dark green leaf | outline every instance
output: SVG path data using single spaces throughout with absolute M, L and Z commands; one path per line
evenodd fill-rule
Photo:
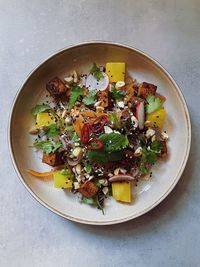
M 117 116 L 115 112 L 110 113 L 108 114 L 109 120 L 113 126 L 113 128 L 117 129 L 121 128 L 120 121 Z
M 44 104 L 40 105 L 37 105 L 33 108 L 32 108 L 31 112 L 33 116 L 35 116 L 39 113 L 43 112 L 47 110 L 50 110 L 52 108 L 48 105 Z
M 60 142 L 56 143 L 55 143 L 51 141 L 35 141 L 33 145 L 36 149 L 41 150 L 45 153 L 47 154 L 51 154 L 50 153 L 54 152 L 62 146 L 62 144 Z
M 83 103 L 86 105 L 91 105 L 96 103 L 97 99 L 96 95 L 96 91 L 95 90 L 91 90 L 88 95 L 83 98 Z
M 76 143 L 76 142 L 80 142 L 80 139 L 78 135 L 74 132 L 71 138 L 72 138 L 72 141 Z
M 150 146 L 151 150 L 152 150 L 158 153 L 160 152 L 163 146 L 162 143 L 156 140 L 152 142 Z
M 125 94 L 122 90 L 119 90 L 114 87 L 111 91 L 112 95 L 112 96 L 115 100 L 119 100 L 123 98 Z
M 91 165 L 87 163 L 84 163 L 84 168 L 87 173 L 91 173 L 92 169 Z
M 147 113 L 151 113 L 157 110 L 162 107 L 162 103 L 160 99 L 155 97 L 156 96 L 151 95 L 146 98 L 146 99 L 148 103 L 146 106 L 146 111 Z
M 91 198 L 83 197 L 82 199 L 82 203 L 83 203 L 90 205 L 98 207 L 96 206 L 98 206 L 97 201 L 97 199 L 95 198 Z
M 58 129 L 56 124 L 51 124 L 48 128 L 47 133 L 46 133 L 48 137 L 54 137 L 58 136 L 59 132 L 59 129 Z
M 127 136 L 123 135 L 119 133 L 109 133 L 107 134 L 102 134 L 99 138 L 104 144 L 104 149 L 109 152 L 115 151 L 123 149 L 128 146 L 129 142 Z
M 71 109 L 74 105 L 76 101 L 77 101 L 80 96 L 83 96 L 84 92 L 83 88 L 82 88 L 79 86 L 73 86 L 71 90 L 71 93 L 69 103 L 69 109 Z
M 149 170 L 145 165 L 143 162 L 142 162 L 139 167 L 139 170 L 141 174 L 148 174 Z
M 118 151 L 118 152 L 109 153 L 103 150 L 90 150 L 92 151 L 87 151 L 87 156 L 90 162 L 95 162 L 100 164 L 104 164 L 111 161 L 117 161 L 122 159 L 123 158 L 123 154 L 122 153 Z
M 95 76 L 97 80 L 101 80 L 99 79 L 103 78 L 103 74 L 99 69 L 96 64 L 97 63 L 93 63 L 93 65 L 91 69 L 90 68 L 90 73 L 94 76 Z

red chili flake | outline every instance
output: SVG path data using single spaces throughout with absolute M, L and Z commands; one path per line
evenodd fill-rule
M 81 142 L 85 144 L 86 142 L 87 144 L 90 138 L 90 127 L 88 123 L 84 124 L 84 125 L 81 131 Z
M 105 124 L 108 120 L 108 117 L 106 115 L 102 115 L 90 122 L 90 128 L 92 132 L 97 134 L 101 132 L 102 131 Z

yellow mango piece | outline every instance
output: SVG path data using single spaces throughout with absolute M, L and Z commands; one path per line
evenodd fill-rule
M 129 182 L 116 182 L 112 183 L 112 195 L 115 200 L 129 203 L 131 202 L 131 183 Z
M 50 113 L 46 112 L 40 112 L 42 113 L 38 113 L 36 119 L 36 124 L 38 128 L 42 127 L 43 126 L 48 126 L 52 124 L 53 122 L 54 124 L 54 115 Z
M 125 75 L 125 63 L 121 62 L 123 63 L 115 62 L 114 63 L 108 62 L 110 63 L 106 63 L 106 74 L 108 75 L 110 83 L 111 82 L 113 82 L 124 81 Z
M 53 172 L 54 183 L 54 187 L 57 188 L 72 188 L 72 182 L 68 176 L 67 178 L 67 176 L 60 173 L 60 171 L 55 171 L 57 172 Z
M 153 112 L 149 114 L 147 114 L 146 119 L 148 121 L 150 121 L 150 126 L 153 127 L 157 127 L 162 128 L 164 123 L 164 121 L 166 117 L 166 112 L 164 108 L 163 107 L 159 109 L 158 110 Z

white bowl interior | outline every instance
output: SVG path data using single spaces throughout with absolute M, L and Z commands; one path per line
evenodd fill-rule
M 95 224 L 109 224 L 124 221 L 138 216 L 149 210 L 162 200 L 171 190 L 178 180 L 181 173 L 182 173 L 189 150 L 190 138 L 190 124 L 186 106 L 181 94 L 174 83 L 164 70 L 151 59 L 136 50 L 132 50 L 125 47 L 109 44 L 88 44 L 68 49 L 61 52 L 51 58 L 34 71 L 24 85 L 16 100 L 13 111 L 11 122 L 11 146 L 16 166 L 24 182 L 34 195 L 44 204 L 53 210 L 67 218 L 81 222 Z M 33 137 L 27 133 L 33 124 L 33 120 L 30 109 L 38 103 L 42 103 L 46 93 L 46 82 L 55 76 L 63 77 L 67 75 L 71 70 L 75 69 L 80 72 L 87 73 L 92 63 L 103 64 L 109 61 L 115 61 L 126 62 L 126 68 L 128 73 L 139 81 L 146 81 L 157 85 L 160 93 L 166 96 L 167 100 L 164 105 L 168 114 L 164 129 L 166 130 L 170 137 L 169 144 L 169 156 L 167 160 L 161 160 L 153 167 L 153 176 L 151 180 L 140 183 L 137 188 L 133 188 L 133 196 L 134 202 L 130 205 L 122 204 L 110 199 L 106 200 L 105 211 L 105 215 L 102 215 L 101 211 L 81 203 L 78 198 L 68 191 L 53 188 L 53 182 L 44 182 L 29 175 L 26 170 L 30 168 L 40 171 L 48 170 L 51 168 L 41 162 L 41 154 L 34 152 L 31 146 Z

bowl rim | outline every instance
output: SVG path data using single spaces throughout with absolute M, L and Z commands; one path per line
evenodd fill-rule
M 58 50 L 54 52 L 44 60 L 40 63 L 28 74 L 23 82 L 19 88 L 16 94 L 12 103 L 9 115 L 7 133 L 8 145 L 10 157 L 16 173 L 22 183 L 31 195 L 42 205 L 54 213 L 66 219 L 80 223 L 84 224 L 93 225 L 109 225 L 116 224 L 128 221 L 136 218 L 148 212 L 158 205 L 162 201 L 167 197 L 174 188 L 178 182 L 184 170 L 189 156 L 191 144 L 191 123 L 189 113 L 187 106 L 186 101 L 180 88 L 173 78 L 171 74 L 156 60 L 145 52 L 141 51 L 141 50 L 131 46 L 117 42 L 94 40 L 96 41 L 88 41 L 79 43 L 74 45 L 70 45 Z M 107 221 L 92 221 L 84 219 L 74 217 L 63 213 L 52 207 L 47 203 L 41 199 L 33 192 L 31 188 L 25 181 L 22 174 L 18 168 L 15 158 L 12 143 L 12 126 L 14 112 L 18 98 L 25 87 L 26 84 L 34 72 L 40 68 L 41 66 L 45 64 L 50 60 L 68 50 L 75 48 L 81 47 L 86 45 L 110 45 L 124 48 L 135 52 L 146 58 L 156 65 L 168 78 L 175 88 L 178 94 L 183 106 L 185 114 L 187 126 L 187 133 L 188 131 L 187 140 L 187 145 L 186 150 L 185 157 L 179 170 L 173 182 L 166 192 L 158 199 L 148 207 L 140 211 L 135 214 L 129 216 Z

